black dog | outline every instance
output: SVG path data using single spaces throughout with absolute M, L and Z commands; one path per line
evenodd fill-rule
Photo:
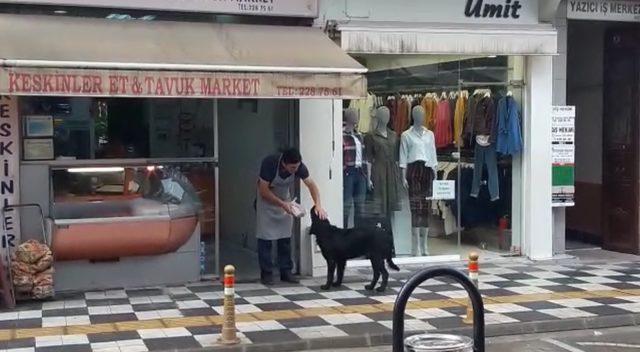
M 385 266 L 385 260 L 390 268 L 397 271 L 401 270 L 392 261 L 393 251 L 393 238 L 388 229 L 374 226 L 367 228 L 341 229 L 330 224 L 329 220 L 321 220 L 315 213 L 315 208 L 311 212 L 312 223 L 310 234 L 316 235 L 317 241 L 323 256 L 327 262 L 328 271 L 326 284 L 320 287 L 324 290 L 329 290 L 332 286 L 339 287 L 342 283 L 347 259 L 366 257 L 371 261 L 373 272 L 373 279 L 371 283 L 365 286 L 365 290 L 373 290 L 382 274 L 382 281 L 376 291 L 381 292 L 386 290 L 389 274 Z M 337 267 L 337 280 L 333 283 L 334 273 Z

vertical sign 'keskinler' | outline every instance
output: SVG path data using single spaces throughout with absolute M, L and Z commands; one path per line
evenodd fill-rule
M 8 205 L 19 203 L 19 169 L 20 145 L 19 140 L 18 97 L 0 96 L 0 206 L 4 207 Z M 2 238 L 2 250 L 13 248 L 19 244 L 20 236 L 20 224 L 17 210 L 6 211 L 5 216 L 2 220 L 3 229 Z

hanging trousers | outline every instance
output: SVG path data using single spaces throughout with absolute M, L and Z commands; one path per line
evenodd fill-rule
M 477 198 L 480 192 L 480 188 L 482 180 L 484 167 L 486 166 L 487 170 L 488 180 L 487 180 L 491 201 L 495 201 L 499 199 L 499 186 L 497 162 L 497 155 L 495 145 L 492 144 L 485 147 L 476 144 L 475 151 L 475 158 L 474 171 L 471 194 L 472 197 Z

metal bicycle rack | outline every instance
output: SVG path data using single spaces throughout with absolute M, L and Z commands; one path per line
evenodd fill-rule
M 392 352 L 404 352 L 404 316 L 408 300 L 415 289 L 424 282 L 430 279 L 440 277 L 448 277 L 453 279 L 462 285 L 469 295 L 472 305 L 474 314 L 473 339 L 473 352 L 485 352 L 485 333 L 484 306 L 481 294 L 470 279 L 463 272 L 447 267 L 436 267 L 420 271 L 413 275 L 403 286 L 396 299 L 393 314 L 393 335 L 392 339 L 393 347 Z M 423 351 L 438 351 L 442 352 L 453 351 L 467 351 L 470 349 L 459 349 L 461 348 L 447 349 L 441 346 L 434 349 L 424 348 Z M 440 338 L 444 337 L 453 338 L 459 338 L 453 335 L 431 335 L 427 334 L 422 336 L 426 337 L 433 336 Z

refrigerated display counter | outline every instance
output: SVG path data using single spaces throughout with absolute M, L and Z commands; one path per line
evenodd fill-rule
M 83 260 L 98 261 L 117 260 L 124 257 L 159 255 L 175 252 L 194 235 L 202 207 L 197 192 L 177 166 L 145 165 L 123 167 L 109 166 L 78 168 L 55 168 L 51 170 L 53 193 L 52 216 L 52 248 L 57 261 Z

